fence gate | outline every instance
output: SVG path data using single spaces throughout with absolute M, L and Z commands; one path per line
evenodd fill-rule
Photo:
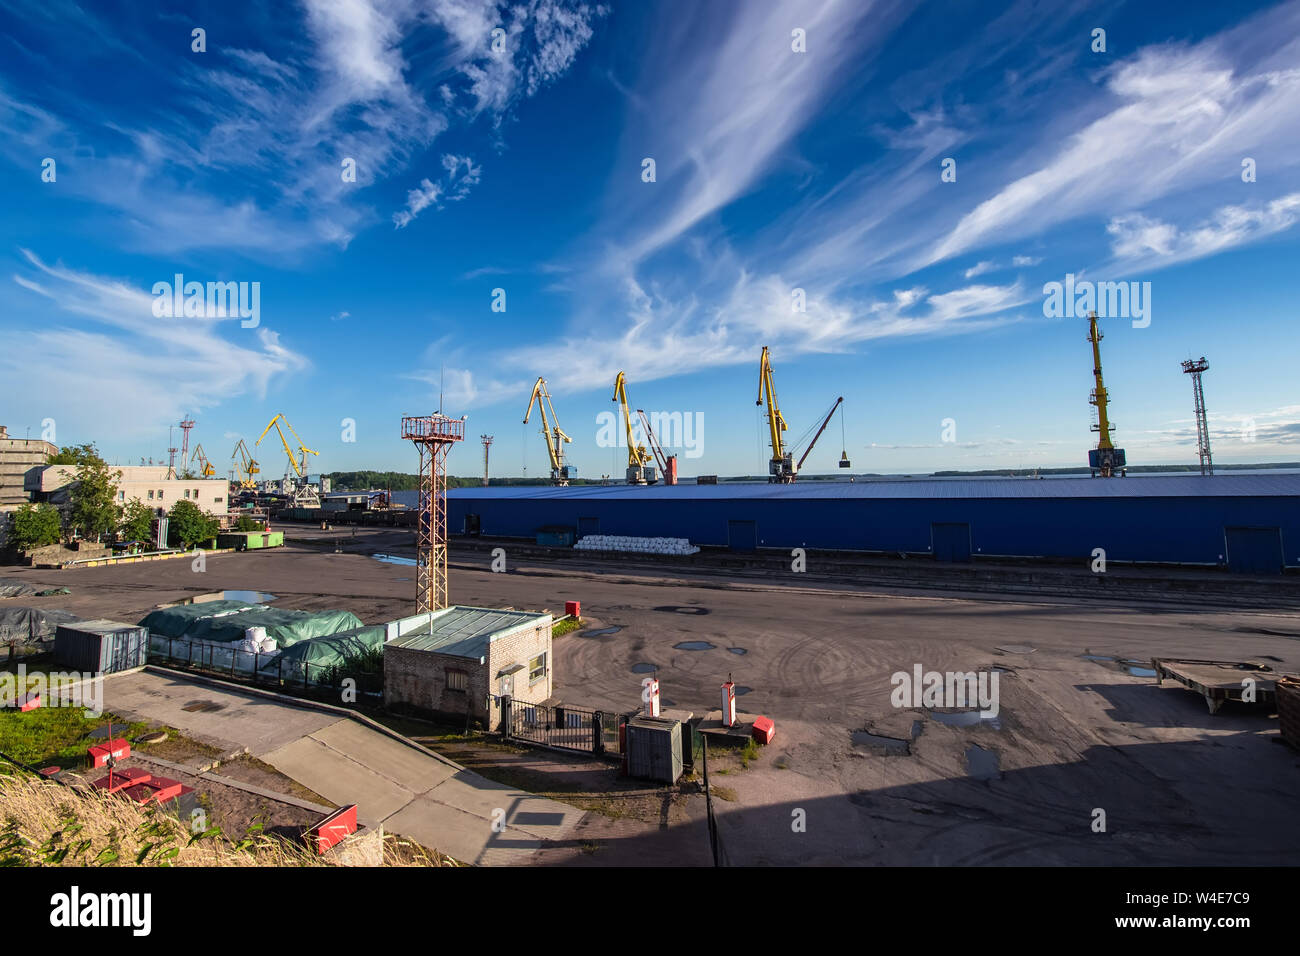
M 506 704 L 505 726 L 508 737 L 537 744 L 589 754 L 599 754 L 609 751 L 618 752 L 616 715 L 577 706 L 536 704 L 510 700 Z

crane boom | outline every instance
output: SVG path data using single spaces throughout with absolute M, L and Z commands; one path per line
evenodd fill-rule
M 268 424 L 255 443 L 255 446 L 259 446 L 273 426 L 282 443 L 283 448 L 294 472 L 299 478 L 306 479 L 306 454 L 318 455 L 319 453 L 307 447 L 280 412 Z M 281 420 L 295 438 L 302 454 L 301 466 L 296 458 L 279 425 Z
M 818 440 L 824 431 L 835 412 L 843 401 L 842 395 L 834 402 L 808 446 L 799 460 L 797 464 L 797 469 L 801 468 Z
M 560 427 L 544 377 L 539 376 L 533 388 L 523 423 L 528 424 L 535 403 L 542 418 L 542 433 L 547 446 L 553 484 L 564 486 L 568 483 L 572 467 L 564 465 L 564 444 L 573 441 Z M 550 410 L 549 420 L 547 413 L 548 406 Z
M 794 481 L 797 467 L 792 460 L 792 454 L 785 449 L 783 434 L 787 429 L 787 424 L 780 410 L 775 390 L 773 372 L 770 356 L 769 347 L 763 346 L 761 355 L 759 387 L 756 405 L 762 405 L 766 399 L 772 454 L 769 464 L 769 481 L 785 483 Z
M 614 394 L 612 400 L 620 404 L 626 435 L 628 454 L 627 479 L 629 483 L 644 484 L 654 480 L 653 469 L 649 469 L 649 475 L 644 466 L 654 460 L 643 444 L 635 442 L 630 410 L 627 400 L 624 372 L 620 371 L 616 377 Z
M 203 477 L 209 477 L 215 474 L 215 469 L 210 462 L 203 450 L 201 443 L 199 443 L 190 459 L 190 464 L 197 459 L 201 466 L 201 473 Z

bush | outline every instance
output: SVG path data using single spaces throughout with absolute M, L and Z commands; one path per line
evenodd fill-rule
M 244 514 L 237 519 L 236 530 L 240 532 L 255 532 L 263 530 L 263 523 Z
M 119 531 L 125 540 L 150 540 L 154 520 L 153 511 L 138 499 L 134 499 L 125 506 L 123 518 Z
M 43 504 L 38 505 L 24 504 L 13 514 L 12 533 L 13 544 L 20 550 L 29 550 L 60 542 L 62 535 L 62 525 L 60 513 L 56 508 Z
M 168 513 L 169 521 L 169 539 L 179 543 L 187 549 L 214 538 L 219 530 L 219 522 L 206 514 L 192 501 L 183 499 L 176 501 Z

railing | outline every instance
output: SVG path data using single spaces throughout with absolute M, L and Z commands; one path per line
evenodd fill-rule
M 383 696 L 383 672 L 354 671 L 344 666 L 315 664 L 305 661 L 285 660 L 280 650 L 264 653 L 245 650 L 233 643 L 191 641 L 150 634 L 149 661 L 221 676 L 232 680 L 275 689 L 282 692 L 304 696 L 338 698 L 345 704 Z M 349 701 L 343 695 L 343 680 L 355 681 L 347 689 L 355 689 L 355 698 Z
M 509 700 L 504 717 L 506 736 L 514 740 L 594 755 L 606 753 L 615 754 L 620 753 L 618 727 L 619 715 L 570 705 L 551 705 Z

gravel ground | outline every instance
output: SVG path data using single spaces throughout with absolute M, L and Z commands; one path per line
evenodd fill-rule
M 859 591 L 850 585 L 821 586 L 796 573 L 765 581 L 698 576 L 681 580 L 590 565 L 548 566 L 544 559 L 508 560 L 508 573 L 491 574 L 488 556 L 452 548 L 451 596 L 463 604 L 562 610 L 564 600 L 581 599 L 588 628 L 555 640 L 556 694 L 569 702 L 625 711 L 637 705 L 642 663 L 657 666 L 666 705 L 702 713 L 717 706 L 719 684 L 730 675 L 745 689 L 739 708 L 775 719 L 778 737 L 751 766 L 717 778 L 736 799 L 715 801 L 725 850 L 732 863 L 936 864 L 1281 864 L 1300 854 L 1294 795 L 1300 761 L 1292 750 L 1275 744 L 1277 718 L 1230 705 L 1214 717 L 1191 692 L 1133 675 L 1121 663 L 1086 659 L 1084 655 L 1142 660 L 1155 656 L 1262 660 L 1280 671 L 1300 672 L 1300 615 L 1290 611 L 1190 609 L 1152 603 L 1117 606 L 1086 599 L 961 598 Z M 370 624 L 413 613 L 413 569 L 327 548 L 214 556 L 200 575 L 185 560 L 62 572 L 0 569 L 0 582 L 69 586 L 74 594 L 23 602 L 135 622 L 156 604 L 226 588 L 269 590 L 282 608 L 349 608 Z M 918 665 L 938 672 L 1001 669 L 999 725 L 948 726 L 923 710 L 892 707 L 890 676 Z M 574 863 L 699 862 L 698 812 L 692 808 L 668 827 L 592 816 L 583 825 L 592 846 L 574 852 Z M 360 551 L 411 552 L 407 531 L 307 532 L 290 531 Z M 907 739 L 907 753 L 891 753 L 853 736 L 856 731 Z M 713 648 L 687 651 L 674 645 L 699 641 Z

